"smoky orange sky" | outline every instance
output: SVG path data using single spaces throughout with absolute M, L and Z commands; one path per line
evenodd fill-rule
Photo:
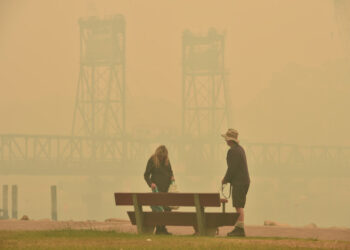
M 348 112 L 350 88 L 349 61 L 345 38 L 339 35 L 339 26 L 336 21 L 333 0 L 303 0 L 210 1 L 196 0 L 135 0 L 115 1 L 109 0 L 93 1 L 1 0 L 0 8 L 0 133 L 53 134 L 69 134 L 71 130 L 75 97 L 79 70 L 79 18 L 94 15 L 100 16 L 122 14 L 126 20 L 126 38 L 127 130 L 131 133 L 140 129 L 169 129 L 180 132 L 181 120 L 181 38 L 184 28 L 204 35 L 211 26 L 227 34 L 226 43 L 226 66 L 230 74 L 230 97 L 232 106 L 233 124 L 228 125 L 238 129 L 243 140 L 254 142 L 280 142 L 313 145 L 349 145 L 350 135 L 348 131 L 350 120 Z

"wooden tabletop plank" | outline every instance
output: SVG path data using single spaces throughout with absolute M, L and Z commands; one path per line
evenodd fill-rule
M 160 205 L 167 206 L 195 206 L 194 199 L 194 193 L 136 193 L 139 205 L 154 206 Z M 208 207 L 220 207 L 220 197 L 219 193 L 198 193 L 201 206 Z M 129 206 L 133 205 L 132 196 L 135 193 L 115 193 L 115 204 L 119 206 L 120 205 L 125 205 Z

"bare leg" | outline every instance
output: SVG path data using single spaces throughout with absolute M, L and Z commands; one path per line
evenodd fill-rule
M 237 222 L 241 222 L 244 223 L 244 208 L 235 207 L 235 208 L 237 212 L 238 213 L 240 214 L 237 220 Z

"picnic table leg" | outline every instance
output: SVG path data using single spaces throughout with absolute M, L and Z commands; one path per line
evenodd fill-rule
M 144 216 L 142 208 L 142 206 L 138 204 L 137 195 L 135 194 L 134 193 L 132 197 L 133 199 L 133 203 L 135 212 L 135 216 L 137 228 L 138 233 L 141 234 L 143 233 L 148 234 L 152 234 L 154 230 L 154 226 L 145 226 L 144 223 Z
M 197 223 L 197 227 L 200 235 L 204 236 L 205 234 L 206 236 L 206 231 L 205 224 L 206 226 L 205 220 L 204 207 L 200 205 L 199 195 L 197 194 L 194 195 L 194 200 L 196 208 Z
M 142 206 L 141 206 L 138 204 L 137 195 L 135 194 L 132 195 L 134 208 L 135 214 L 135 216 L 137 228 L 138 233 L 141 234 L 144 232 L 143 227 L 143 215 Z

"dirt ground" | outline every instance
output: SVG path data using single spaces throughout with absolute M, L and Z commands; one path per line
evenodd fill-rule
M 36 230 L 51 230 L 74 229 L 110 230 L 114 230 L 120 232 L 136 233 L 136 226 L 131 225 L 129 221 L 117 219 L 109 219 L 103 222 L 95 221 L 52 221 L 48 219 L 42 220 L 29 220 L 25 221 L 21 220 L 0 220 L 0 230 L 23 230 L 27 231 Z M 350 241 L 350 228 L 310 228 L 300 227 L 278 226 L 248 226 L 246 228 L 246 235 L 252 237 L 281 237 L 302 238 L 324 240 L 331 240 Z M 195 231 L 190 227 L 173 227 L 169 226 L 168 230 L 174 234 L 179 235 L 190 235 Z M 224 236 L 232 229 L 229 227 L 221 227 L 219 231 L 219 236 Z

